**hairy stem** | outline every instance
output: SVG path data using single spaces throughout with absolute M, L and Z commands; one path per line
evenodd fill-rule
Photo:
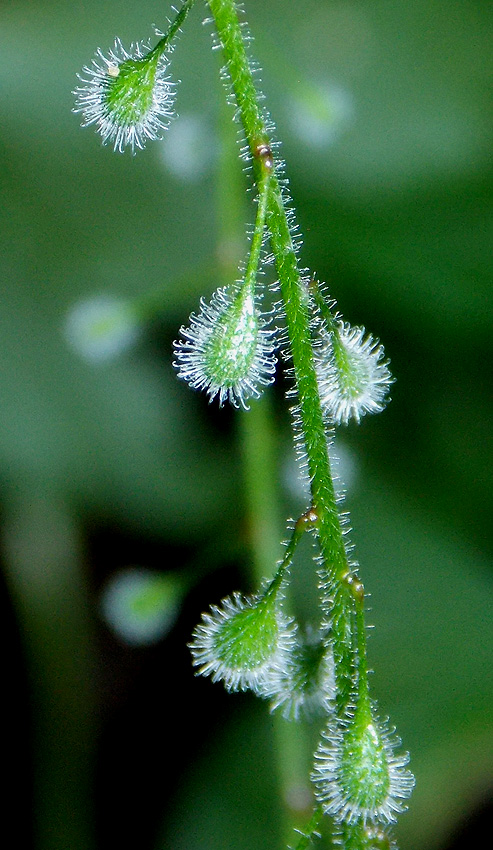
M 163 35 L 152 50 L 147 54 L 146 59 L 148 60 L 151 55 L 156 54 L 159 56 L 167 49 L 178 31 L 187 18 L 188 14 L 195 2 L 195 0 L 186 0 L 177 12 L 175 18 L 171 21 L 168 29 Z
M 335 662 L 339 712 L 343 714 L 352 692 L 354 669 L 353 620 L 356 598 L 347 577 L 350 573 L 329 462 L 326 426 L 324 421 L 312 351 L 310 293 L 299 267 L 293 233 L 295 229 L 292 212 L 288 214 L 286 201 L 278 178 L 265 116 L 261 108 L 245 46 L 244 32 L 239 20 L 234 0 L 209 0 L 209 6 L 213 16 L 239 113 L 252 158 L 256 182 L 260 183 L 267 167 L 271 171 L 267 223 L 281 289 L 298 398 L 298 404 L 294 412 L 296 424 L 299 428 L 311 483 L 312 509 L 318 517 L 318 536 L 321 554 L 321 572 L 326 607 L 331 609 L 332 635 Z
M 315 810 L 310 820 L 304 829 L 299 831 L 300 837 L 297 843 L 292 850 L 307 850 L 312 845 L 313 839 L 320 837 L 319 829 L 323 816 L 322 808 L 319 805 Z
M 284 526 L 279 511 L 278 463 L 275 416 L 270 393 L 266 394 L 247 411 L 240 411 L 237 418 L 238 438 L 241 448 L 250 571 L 253 588 L 261 586 L 266 577 L 271 575 L 280 553 L 279 538 Z M 229 114 L 224 113 L 221 122 L 221 149 L 217 198 L 219 237 L 218 257 L 221 271 L 221 285 L 227 286 L 237 273 L 244 252 L 244 221 L 248 213 L 245 202 L 244 177 L 235 149 L 236 131 Z M 282 815 L 280 834 L 283 846 L 292 845 L 295 832 L 308 818 L 309 814 L 303 807 L 310 794 L 307 778 L 309 767 L 306 757 L 310 751 L 305 728 L 300 724 L 289 723 L 277 711 L 271 718 L 274 749 L 274 768 L 277 776 Z M 253 233 L 250 256 L 261 247 L 259 236 L 255 245 Z M 249 266 L 256 271 L 259 259 L 249 260 L 245 274 L 246 280 Z M 259 192 L 259 206 L 266 201 L 265 193 Z M 264 217 L 264 212 L 257 208 L 257 220 Z

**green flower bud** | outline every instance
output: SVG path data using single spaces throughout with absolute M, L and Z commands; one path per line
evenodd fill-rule
M 247 408 L 247 399 L 260 397 L 262 387 L 266 386 L 273 381 L 276 361 L 271 331 L 266 329 L 266 321 L 259 311 L 249 286 L 245 285 L 236 290 L 229 288 L 217 289 L 209 305 L 202 299 L 200 314 L 191 316 L 189 328 L 181 327 L 180 332 L 185 339 L 175 343 L 174 349 L 179 377 L 187 381 L 193 388 L 206 390 L 211 401 L 218 395 L 220 406 L 228 399 L 233 406 Z
M 305 635 L 298 635 L 297 639 L 286 665 L 275 683 L 276 691 L 271 704 L 271 711 L 281 707 L 283 716 L 290 720 L 298 720 L 303 713 L 309 718 L 316 715 L 327 712 L 334 697 L 335 691 L 333 656 L 324 635 L 309 629 Z
M 331 330 L 322 332 L 322 346 L 317 353 L 317 371 L 322 405 L 329 416 L 336 424 L 346 424 L 352 418 L 359 422 L 361 417 L 367 413 L 374 413 L 382 411 L 388 400 L 388 390 L 393 381 L 384 353 L 383 347 L 370 335 L 365 335 L 365 329 L 361 327 L 354 327 L 338 321 Z
M 409 796 L 414 786 L 414 777 L 405 767 L 409 761 L 407 753 L 396 757 L 394 750 L 400 743 L 385 727 L 374 719 L 367 707 L 363 706 L 346 719 L 345 723 L 336 725 L 331 720 L 323 735 L 315 756 L 315 765 L 312 776 L 315 785 L 317 798 L 326 813 L 345 823 L 372 822 L 390 823 L 395 821 L 397 814 L 405 810 L 404 800 Z
M 274 593 L 271 585 L 264 595 L 244 598 L 238 594 L 224 599 L 219 607 L 212 605 L 211 614 L 203 614 L 202 621 L 195 629 L 190 647 L 194 665 L 199 667 L 198 674 L 211 675 L 213 681 L 223 681 L 227 689 L 233 691 L 250 689 L 262 696 L 271 696 L 272 682 L 286 666 L 286 661 L 294 641 L 294 627 L 281 611 L 279 586 Z
M 91 66 L 86 66 L 79 78 L 83 84 L 74 91 L 76 98 L 74 112 L 83 114 L 82 126 L 95 125 L 104 143 L 111 142 L 116 150 L 123 151 L 128 145 L 134 153 L 136 148 L 143 149 L 147 140 L 159 139 L 173 116 L 174 86 L 166 75 L 168 61 L 164 53 L 165 43 L 162 39 L 152 51 L 144 44 L 133 45 L 128 53 L 123 47 L 121 41 L 117 39 L 113 48 L 106 57 L 99 49 Z

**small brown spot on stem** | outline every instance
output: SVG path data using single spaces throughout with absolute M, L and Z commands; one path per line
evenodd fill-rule
M 351 591 L 354 597 L 361 603 L 364 599 L 364 586 L 357 576 L 353 574 L 348 572 L 343 576 L 343 580 Z
M 296 524 L 297 527 L 300 531 L 309 526 L 312 527 L 318 523 L 319 517 L 317 512 L 314 507 L 310 507 L 305 513 L 301 515 Z
M 261 161 L 265 169 L 269 171 L 273 170 L 274 163 L 272 151 L 269 144 L 263 142 L 254 146 L 253 151 L 254 157 Z

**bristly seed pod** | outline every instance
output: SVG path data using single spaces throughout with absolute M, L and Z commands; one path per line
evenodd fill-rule
M 280 593 L 267 590 L 264 595 L 244 598 L 237 594 L 222 601 L 221 606 L 211 606 L 211 614 L 203 614 L 202 622 L 195 628 L 190 646 L 194 665 L 199 667 L 198 674 L 211 675 L 213 681 L 223 681 L 226 688 L 231 691 L 251 689 L 260 696 L 267 697 L 271 696 L 271 681 L 284 667 L 295 638 L 295 629 L 291 621 L 283 614 L 279 600 Z
M 253 295 L 248 287 L 241 287 L 235 291 L 231 288 L 217 289 L 209 305 L 202 299 L 200 314 L 192 314 L 189 328 L 181 327 L 180 332 L 185 339 L 175 343 L 174 350 L 179 377 L 185 380 L 194 388 L 206 391 L 211 402 L 218 395 L 221 407 L 227 399 L 233 406 L 247 408 L 247 399 L 260 397 L 261 389 L 273 382 L 276 362 L 272 332 L 266 329 L 267 322 L 258 309 Z
M 323 331 L 322 344 L 316 353 L 316 365 L 322 405 L 325 411 L 335 424 L 347 424 L 351 417 L 359 422 L 361 417 L 367 413 L 374 413 L 382 411 L 388 400 L 387 396 L 389 388 L 393 381 L 384 353 L 383 347 L 370 335 L 365 335 L 365 329 L 361 327 L 353 327 L 339 320 L 329 331 Z
M 78 75 L 82 85 L 75 89 L 76 103 L 73 111 L 83 115 L 82 127 L 95 124 L 104 144 L 111 142 L 116 150 L 122 151 L 129 146 L 134 154 L 136 148 L 143 149 L 147 141 L 160 139 L 173 116 L 174 86 L 166 75 L 168 62 L 160 41 L 152 51 L 147 45 L 135 44 L 128 53 L 118 38 L 106 57 L 99 49 L 91 66 L 84 67 L 82 74 Z
M 271 711 L 280 708 L 283 716 L 289 720 L 299 720 L 303 714 L 309 719 L 320 714 L 327 713 L 335 694 L 334 667 L 332 652 L 325 635 L 308 627 L 306 634 L 299 634 L 285 667 L 273 683 L 275 691 L 271 704 Z
M 396 820 L 396 815 L 407 809 L 403 801 L 410 796 L 414 785 L 414 777 L 406 767 L 409 759 L 407 753 L 396 757 L 394 750 L 401 742 L 392 736 L 387 729 L 374 719 L 369 711 L 356 709 L 352 717 L 348 717 L 344 724 L 336 725 L 332 719 L 323 735 L 315 756 L 315 765 L 312 775 L 316 796 L 326 813 L 334 817 L 338 823 L 377 822 L 389 824 Z

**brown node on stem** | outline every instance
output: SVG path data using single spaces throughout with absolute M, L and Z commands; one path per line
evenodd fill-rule
M 357 576 L 349 572 L 343 576 L 343 580 L 346 584 L 352 593 L 355 598 L 361 603 L 364 599 L 364 585 Z
M 254 145 L 253 148 L 253 156 L 257 159 L 262 162 L 265 169 L 271 171 L 274 165 L 274 161 L 272 152 L 271 148 L 269 144 L 265 142 L 261 142 Z
M 318 513 L 314 507 L 310 507 L 306 512 L 301 515 L 296 524 L 297 527 L 300 531 L 303 527 L 309 526 L 311 527 L 317 525 L 319 520 L 319 516 Z

